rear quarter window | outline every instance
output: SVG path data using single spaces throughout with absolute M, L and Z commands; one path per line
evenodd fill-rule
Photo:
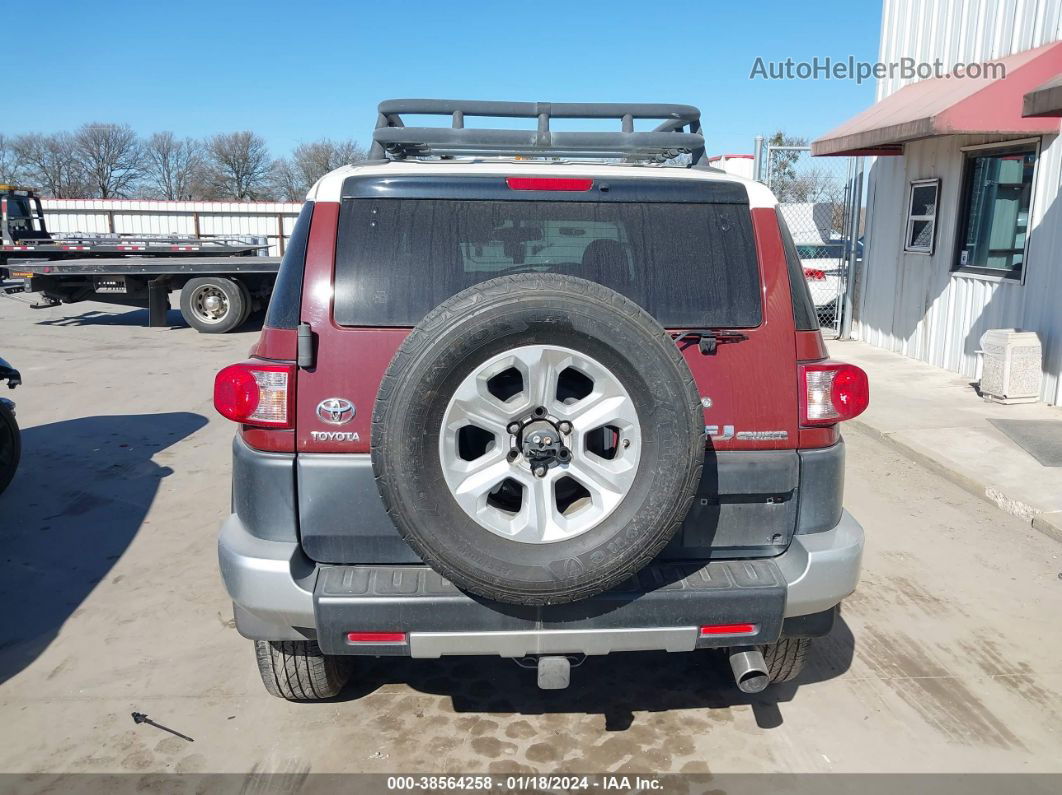
M 313 202 L 306 202 L 301 210 L 287 244 L 274 286 L 267 311 L 265 325 L 273 328 L 290 329 L 296 328 L 300 321 L 302 289 L 308 240 L 314 204 Z
M 800 254 L 781 212 L 776 210 L 776 216 L 784 248 L 792 298 L 795 326 L 798 331 L 814 331 L 819 329 L 815 306 L 803 271 Z
M 433 198 L 348 198 L 343 201 L 337 245 L 335 319 L 342 326 L 414 326 L 435 306 L 461 290 L 497 276 L 525 272 L 551 272 L 581 277 L 609 286 L 640 304 L 666 327 L 752 327 L 761 324 L 760 282 L 748 204 L 681 201 L 516 200 Z

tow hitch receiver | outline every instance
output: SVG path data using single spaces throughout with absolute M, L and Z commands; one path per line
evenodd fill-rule
M 549 690 L 558 690 L 567 688 L 570 683 L 570 677 L 571 667 L 580 665 L 587 659 L 585 654 L 568 654 L 566 655 L 530 655 L 519 658 L 512 658 L 515 663 L 522 668 L 535 669 L 537 674 L 537 684 L 540 689 Z
M 549 690 L 558 690 L 567 688 L 570 683 L 571 664 L 566 656 L 544 656 L 537 659 L 537 684 L 540 689 Z

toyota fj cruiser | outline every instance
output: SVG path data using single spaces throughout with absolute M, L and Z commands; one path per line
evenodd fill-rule
M 857 586 L 864 531 L 842 507 L 844 448 L 837 424 L 865 410 L 869 387 L 861 369 L 828 359 L 796 249 L 768 188 L 706 167 L 698 109 L 676 105 L 566 104 L 398 100 L 381 103 L 370 162 L 334 170 L 312 187 L 288 245 L 260 338 L 247 361 L 224 368 L 216 377 L 214 405 L 240 428 L 234 442 L 232 513 L 219 534 L 220 565 L 240 633 L 253 641 L 265 688 L 293 701 L 332 697 L 342 688 L 356 655 L 501 655 L 536 664 L 543 688 L 567 686 L 572 658 L 623 651 L 725 649 L 738 686 L 746 693 L 797 676 L 812 637 L 829 633 L 839 604 Z M 614 119 L 619 132 L 550 130 L 555 119 Z M 535 118 L 538 130 L 465 127 L 474 117 Z M 409 115 L 445 115 L 447 127 L 406 127 Z

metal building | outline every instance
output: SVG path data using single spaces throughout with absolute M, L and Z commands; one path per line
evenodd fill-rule
M 989 329 L 1014 328 L 1036 331 L 1043 346 L 1041 400 L 1062 405 L 1062 135 L 1062 96 L 1056 81 L 1062 73 L 1062 0 L 884 0 L 880 57 L 883 63 L 941 64 L 947 76 L 904 77 L 898 69 L 878 81 L 876 104 L 813 143 L 813 154 L 875 156 L 869 175 L 863 271 L 857 277 L 853 337 L 976 379 L 981 335 Z

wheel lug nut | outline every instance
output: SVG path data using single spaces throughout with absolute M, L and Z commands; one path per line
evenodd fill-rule
M 537 477 L 544 477 L 546 473 L 546 467 L 540 466 L 535 468 L 534 473 Z
M 518 422 L 514 422 L 509 424 L 507 428 L 508 432 L 512 435 L 516 435 L 519 431 L 521 426 Z
M 571 433 L 572 429 L 571 423 L 567 421 L 564 421 L 559 424 L 559 429 L 562 433 L 567 434 Z

